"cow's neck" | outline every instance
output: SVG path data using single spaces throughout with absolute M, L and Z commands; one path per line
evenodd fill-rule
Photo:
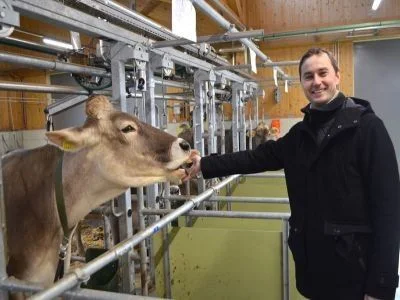
M 80 151 L 72 153 L 65 153 L 63 164 L 63 184 L 65 203 L 68 220 L 68 224 L 70 228 L 74 226 L 92 210 L 100 205 L 125 191 L 127 187 L 121 187 L 110 181 L 104 176 L 99 168 L 99 162 L 89 150 L 84 149 Z

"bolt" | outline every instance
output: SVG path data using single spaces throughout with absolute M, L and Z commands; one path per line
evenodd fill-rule
M 6 15 L 4 11 L 1 11 L 0 13 L 0 17 L 2 18 L 6 17 L 4 16 Z

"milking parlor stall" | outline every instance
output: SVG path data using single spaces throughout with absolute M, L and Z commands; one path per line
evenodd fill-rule
M 201 174 L 186 182 L 181 182 L 191 165 L 191 155 L 196 151 L 202 156 L 254 149 L 261 144 L 281 137 L 302 118 L 301 108 L 308 103 L 299 84 L 298 66 L 301 55 L 312 45 L 329 49 L 338 59 L 343 76 L 340 89 L 347 94 L 354 95 L 353 56 L 356 43 L 361 42 L 372 32 L 374 40 L 399 38 L 400 9 L 396 0 L 383 0 L 381 9 L 371 13 L 369 0 L 357 0 L 342 6 L 341 1 L 181 0 L 164 1 L 124 0 L 0 0 L 0 153 L 2 157 L 0 168 L 1 231 L 0 236 L 0 299 L 76 299 L 303 299 L 295 289 L 294 266 L 288 243 L 290 209 L 283 171 L 231 176 L 204 180 Z

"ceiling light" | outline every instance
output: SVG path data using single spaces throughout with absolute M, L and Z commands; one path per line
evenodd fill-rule
M 373 4 L 372 5 L 372 10 L 377 10 L 377 9 L 379 6 L 381 2 L 381 0 L 374 0 Z
M 71 50 L 73 50 L 73 46 L 71 44 L 55 40 L 48 38 L 43 38 L 43 43 L 57 47 L 66 49 Z

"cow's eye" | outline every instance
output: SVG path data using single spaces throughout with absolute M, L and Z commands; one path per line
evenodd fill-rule
M 121 130 L 121 131 L 125 133 L 132 132 L 132 131 L 136 131 L 136 130 L 133 126 L 129 125 L 125 127 Z

